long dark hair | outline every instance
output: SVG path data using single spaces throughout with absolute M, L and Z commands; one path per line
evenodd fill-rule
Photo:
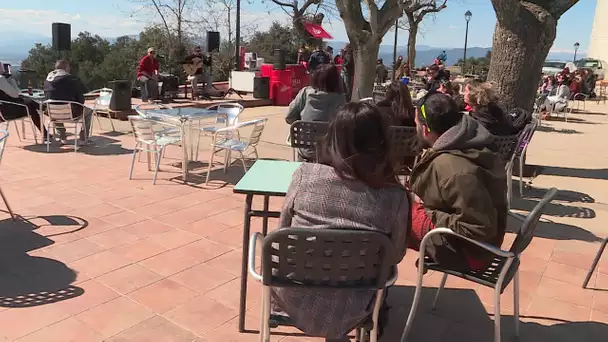
M 415 110 L 408 87 L 400 81 L 394 81 L 388 87 L 385 94 L 385 99 L 379 102 L 378 106 L 382 108 L 387 107 L 391 107 L 392 115 L 394 120 L 393 125 L 408 126 L 415 126 L 414 116 L 415 114 Z
M 328 133 L 321 145 L 319 161 L 324 164 L 332 166 L 341 178 L 360 181 L 373 188 L 384 188 L 400 185 L 395 172 L 396 164 L 391 152 L 388 131 L 390 119 L 381 113 L 375 105 L 365 102 L 354 102 L 343 105 L 338 111 L 334 119 L 330 124 Z
M 336 66 L 332 64 L 322 64 L 317 67 L 313 72 L 311 81 L 311 85 L 314 89 L 323 91 L 331 93 L 342 93 L 342 81 L 340 75 Z

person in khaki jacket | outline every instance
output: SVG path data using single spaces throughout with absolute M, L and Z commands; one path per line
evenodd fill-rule
M 424 235 L 436 227 L 445 227 L 469 238 L 498 247 L 502 244 L 506 228 L 507 212 L 505 171 L 499 157 L 488 148 L 492 143 L 492 135 L 472 117 L 460 113 L 456 104 L 451 97 L 440 93 L 430 93 L 418 103 L 415 120 L 420 139 L 427 149 L 413 169 L 411 175 L 411 190 L 419 197 L 412 207 L 412 227 L 409 246 L 417 250 Z M 471 269 L 483 269 L 493 258 L 480 248 L 455 237 L 449 237 L 438 235 L 431 239 L 430 245 L 426 246 L 430 257 L 443 266 L 465 271 Z

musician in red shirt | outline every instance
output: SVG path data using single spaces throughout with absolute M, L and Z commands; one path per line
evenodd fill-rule
M 143 84 L 141 91 L 141 98 L 143 102 L 147 102 L 150 99 L 158 99 L 158 75 L 159 65 L 158 60 L 156 57 L 156 52 L 154 46 L 147 49 L 147 54 L 140 60 L 137 71 L 137 80 Z

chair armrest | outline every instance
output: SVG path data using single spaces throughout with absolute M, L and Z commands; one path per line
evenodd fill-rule
M 0 100 L 0 104 L 15 105 L 17 106 L 24 107 L 29 118 L 30 115 L 31 117 L 31 114 L 29 110 L 29 107 L 26 105 L 25 104 L 12 102 Z
M 572 98 L 576 101 L 579 96 L 586 100 L 587 99 L 589 98 L 589 95 L 582 93 L 578 93 L 574 94 Z
M 264 236 L 261 233 L 257 232 L 251 236 L 249 243 L 248 267 L 249 272 L 254 279 L 261 282 L 263 278 L 262 279 L 262 275 L 255 270 L 255 262 L 256 258 L 255 254 L 256 250 L 257 242 L 258 239 L 262 240 Z
M 420 249 L 421 253 L 424 250 L 427 243 L 433 235 L 443 235 L 441 234 L 450 235 L 462 239 L 473 244 L 494 254 L 501 257 L 510 258 L 514 258 L 515 254 L 508 251 L 504 251 L 499 248 L 490 245 L 485 243 L 474 240 L 459 234 L 447 228 L 435 228 L 425 235 L 421 243 Z
M 394 285 L 394 284 L 398 278 L 398 269 L 397 265 L 393 265 L 395 266 L 392 266 L 392 272 L 391 276 L 387 281 L 385 285 L 385 287 L 388 287 Z

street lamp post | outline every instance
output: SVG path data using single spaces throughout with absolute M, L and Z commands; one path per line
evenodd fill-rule
M 235 49 L 235 70 L 240 71 L 241 66 L 240 45 L 241 32 L 240 28 L 241 10 L 241 2 L 240 0 L 236 0 L 236 26 Z M 240 321 L 239 323 L 239 327 L 243 326 L 242 325 Z
M 463 68 L 462 73 L 465 74 L 466 65 L 468 37 L 469 23 L 471 19 L 472 15 L 471 11 L 468 10 L 465 14 L 466 27 L 465 36 L 464 54 L 463 59 Z
M 399 18 L 397 18 L 395 22 L 395 29 L 394 40 L 393 59 L 393 79 L 395 79 L 396 71 L 397 58 L 398 42 L 398 36 L 399 22 Z
M 572 61 L 576 62 L 577 54 L 578 48 L 579 50 L 580 45 L 577 41 L 574 45 L 574 60 Z

